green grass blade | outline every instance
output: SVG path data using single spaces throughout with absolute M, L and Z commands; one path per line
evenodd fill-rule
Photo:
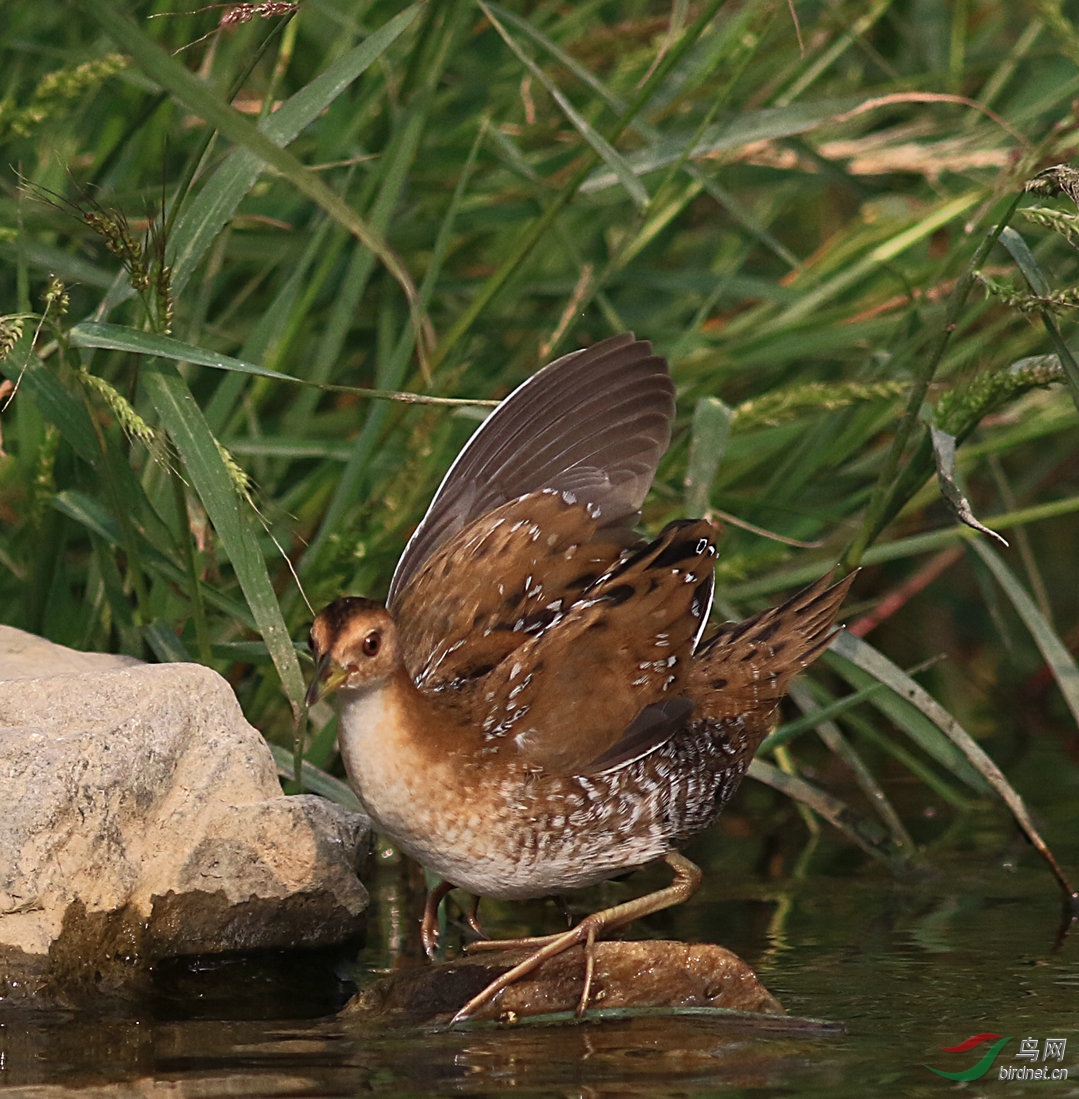
M 159 620 L 145 627 L 143 631 L 144 638 L 159 661 L 164 662 L 191 662 L 192 658 L 188 650 L 169 623 Z
M 765 752 L 783 746 L 796 739 L 807 731 L 817 728 L 821 722 L 830 721 L 845 714 L 863 702 L 871 699 L 880 692 L 887 689 L 885 684 L 878 682 L 871 682 L 860 689 L 836 699 L 823 706 L 818 706 L 806 711 L 802 716 L 783 723 L 775 728 L 763 742 L 760 750 Z
M 598 157 L 607 165 L 639 210 L 643 208 L 650 202 L 648 192 L 624 158 L 576 109 L 565 94 L 543 69 L 525 53 L 483 0 L 477 0 L 477 4 L 516 57 L 547 90 L 557 103 L 567 118 Z
M 173 291 L 180 294 L 199 261 L 261 174 L 264 162 L 256 153 L 245 148 L 237 148 L 230 153 L 205 184 L 195 200 L 186 205 L 170 235 L 169 254 L 173 270 Z M 419 10 L 419 5 L 411 5 L 334 62 L 259 124 L 258 129 L 278 147 L 286 146 L 381 56 L 413 21 Z
M 1007 780 L 996 764 L 950 714 L 914 681 L 871 646 L 842 630 L 833 641 L 832 652 L 869 674 L 889 684 L 896 692 L 896 701 L 910 704 L 902 706 L 887 706 L 878 700 L 877 705 L 896 721 L 924 748 L 976 789 L 983 784 L 966 778 L 971 766 L 984 784 L 993 789 L 1007 806 L 1024 834 L 1046 861 L 1064 892 L 1073 897 L 1077 895 L 1037 829 L 1023 800 Z M 938 741 L 925 735 L 924 727 L 909 719 L 910 706 L 924 715 L 962 754 L 970 767 L 959 767 L 954 759 L 948 763 L 948 756 Z
M 969 546 L 992 573 L 1032 636 L 1055 680 L 1074 718 L 1079 726 L 1079 667 L 1066 646 L 1030 596 L 994 549 L 981 540 L 971 538 Z
M 280 148 L 263 132 L 224 102 L 176 59 L 166 54 L 127 17 L 107 0 L 77 0 L 124 49 L 147 76 L 221 133 L 275 169 L 299 191 L 311 199 L 368 247 L 399 284 L 413 312 L 413 323 L 418 334 L 428 334 L 428 322 L 415 311 L 417 296 L 413 281 L 397 255 L 390 248 L 381 234 L 355 214 L 353 210 L 315 174 L 286 149 Z
M 303 384 L 303 380 L 225 355 L 203 349 L 170 336 L 144 331 L 113 323 L 83 322 L 73 327 L 69 336 L 73 346 L 121 351 L 231 371 L 289 382 Z
M 788 107 L 772 108 L 735 115 L 711 126 L 694 141 L 688 155 L 694 159 L 705 158 L 740 148 L 753 142 L 778 140 L 809 132 L 859 105 L 860 99 L 844 98 L 813 103 L 798 103 Z M 663 137 L 649 143 L 647 147 L 621 159 L 626 169 L 636 176 L 645 175 L 677 163 L 686 156 L 686 142 L 694 138 L 692 134 L 673 132 L 667 129 Z M 582 193 L 599 193 L 622 181 L 611 171 L 596 171 L 582 184 Z
M 305 692 L 302 674 L 253 527 L 253 512 L 242 506 L 222 455 L 201 411 L 176 368 L 156 361 L 143 368 L 143 384 L 182 460 L 192 486 L 200 498 L 230 560 L 256 623 L 294 709 L 298 712 Z
M 56 493 L 51 504 L 58 511 L 77 522 L 108 545 L 118 549 L 122 546 L 120 532 L 115 519 L 96 499 L 71 489 Z M 144 543 L 139 548 L 140 558 L 147 572 L 155 574 L 171 585 L 183 586 L 187 579 L 183 568 L 151 545 Z M 212 586 L 203 586 L 202 597 L 237 625 L 251 629 L 255 629 L 255 622 L 246 605 L 230 598 Z
M 1047 297 L 1051 291 L 1050 285 L 1035 257 L 1025 240 L 1016 230 L 1009 226 L 1000 233 L 1000 243 L 1010 254 L 1033 293 L 1039 297 Z M 1075 406 L 1079 409 L 1079 366 L 1071 350 L 1064 341 L 1056 321 L 1048 311 L 1043 310 L 1041 316 L 1064 370 Z
M 685 480 L 685 505 L 688 516 L 704 515 L 709 508 L 712 486 L 729 441 L 732 416 L 732 410 L 716 396 L 699 399 L 694 409 L 688 465 Z
M 346 783 L 329 774 L 305 760 L 302 765 L 301 774 L 304 789 L 321 795 L 351 811 L 363 813 L 363 807 L 356 795 Z M 270 749 L 276 763 L 279 776 L 291 780 L 294 776 L 294 759 L 292 751 L 276 744 L 270 744 Z
M 916 681 L 872 646 L 846 631 L 840 631 L 833 640 L 828 661 L 856 688 L 865 688 L 874 681 L 885 684 L 890 690 L 871 696 L 872 703 L 890 718 L 924 751 L 951 773 L 976 791 L 985 792 L 990 786 L 989 778 L 976 760 L 987 758 L 960 726 Z M 967 750 L 971 744 L 978 750 L 973 754 Z
M 845 290 L 870 276 L 874 272 L 896 260 L 905 251 L 914 247 L 944 227 L 955 222 L 984 200 L 980 190 L 971 190 L 933 208 L 907 228 L 874 247 L 861 259 L 845 265 L 842 269 L 813 289 L 799 297 L 798 301 L 781 313 L 780 319 L 784 326 L 802 320 L 835 299 Z
M 934 552 L 946 546 L 975 537 L 965 525 L 956 525 L 877 544 L 866 552 L 863 559 L 865 566 L 915 557 L 921 554 Z M 751 600 L 780 591 L 806 585 L 819 577 L 821 570 L 819 564 L 809 563 L 770 574 L 768 577 L 727 585 L 723 591 L 730 600 Z M 1079 494 L 1012 511 L 990 516 L 986 521 L 995 529 L 1003 530 L 1024 526 L 1079 512 Z
M 79 347 L 118 350 L 265 378 L 324 390 L 410 404 L 422 404 L 454 407 L 467 406 L 490 407 L 497 402 L 464 398 L 440 397 L 398 390 L 324 384 L 293 376 L 216 352 L 210 351 L 171 337 L 111 323 L 83 322 L 71 328 L 71 344 Z
M 846 803 L 796 775 L 788 774 L 756 757 L 747 769 L 747 776 L 777 790 L 801 804 L 805 805 L 834 826 L 865 852 L 878 859 L 889 860 L 894 854 L 878 827 L 858 817 Z
M 54 372 L 42 362 L 33 348 L 31 333 L 25 333 L 0 364 L 0 369 L 13 384 L 25 388 L 43 416 L 54 424 L 64 439 L 82 459 L 92 465 L 99 460 L 101 452 L 91 419 L 84 404 L 75 399 L 59 380 Z
M 1020 233 L 1011 226 L 1006 226 L 999 235 L 999 242 L 1009 252 L 1034 294 L 1040 297 L 1046 297 L 1050 291 L 1049 283 L 1026 242 Z
M 812 683 L 800 683 L 796 681 L 790 689 L 790 697 L 808 718 L 816 718 L 816 732 L 823 742 L 851 771 L 868 804 L 873 808 L 890 834 L 892 842 L 898 851 L 913 852 L 914 845 L 897 812 L 870 768 L 833 721 L 824 716 L 827 705 L 822 706 L 814 696 L 824 692 L 814 691 Z

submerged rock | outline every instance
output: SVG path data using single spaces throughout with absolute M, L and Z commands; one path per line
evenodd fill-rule
M 785 1010 L 760 982 L 750 967 L 733 953 L 715 944 L 688 944 L 672 941 L 609 941 L 595 944 L 595 970 L 588 1010 L 637 1008 L 712 1008 L 780 1016 Z M 394 973 L 357 995 L 345 1008 L 346 1014 L 364 1017 L 380 1016 L 423 1020 L 451 1015 L 495 978 L 530 955 L 530 949 L 514 948 L 502 951 L 488 951 L 446 963 Z M 578 945 L 544 962 L 537 970 L 504 989 L 495 1002 L 475 1014 L 474 1020 L 511 1019 L 576 1010 L 581 994 L 585 963 L 584 948 Z
M 0 937 L 0 1002 L 68 1000 L 90 991 L 126 991 L 139 984 L 155 960 L 168 956 L 329 945 L 358 934 L 368 896 L 355 874 L 366 819 L 315 796 L 284 797 L 263 736 L 246 722 L 229 684 L 207 667 L 185 664 L 143 665 L 126 658 L 76 652 L 0 626 Z

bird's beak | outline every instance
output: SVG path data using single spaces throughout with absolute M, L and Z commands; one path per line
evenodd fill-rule
M 319 660 L 305 696 L 305 703 L 309 707 L 341 686 L 347 677 L 348 671 L 333 661 L 331 654 L 327 652 Z

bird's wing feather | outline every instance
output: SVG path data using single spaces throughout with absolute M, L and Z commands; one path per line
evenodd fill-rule
M 558 359 L 535 374 L 510 394 L 477 430 L 455 460 L 400 559 L 389 587 L 388 606 L 396 617 L 402 597 L 423 564 L 438 547 L 481 516 L 513 499 L 549 488 L 569 493 L 593 508 L 603 527 L 628 531 L 633 525 L 670 438 L 670 422 L 674 409 L 673 388 L 665 360 L 652 354 L 651 344 L 624 333 Z

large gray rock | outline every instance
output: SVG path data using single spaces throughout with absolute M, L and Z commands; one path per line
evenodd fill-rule
M 328 945 L 358 933 L 367 898 L 355 872 L 366 820 L 316 796 L 283 797 L 269 749 L 260 734 L 245 721 L 234 694 L 220 675 L 195 664 L 142 665 L 128 658 L 74 652 L 7 627 L 0 629 L 0 1002 L 70 998 L 91 990 L 120 990 L 139 982 L 155 959 L 183 954 Z

